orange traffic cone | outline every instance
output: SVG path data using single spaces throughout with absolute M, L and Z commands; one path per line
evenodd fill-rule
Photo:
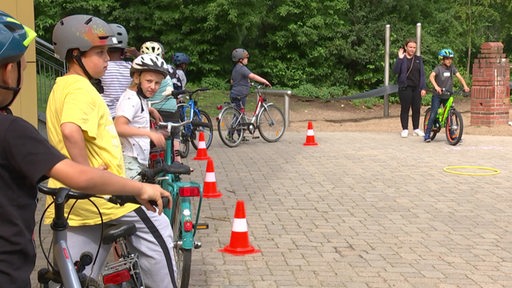
M 246 218 L 245 211 L 244 203 L 242 200 L 238 200 L 236 206 L 231 236 L 230 243 L 223 248 L 218 251 L 222 252 L 232 254 L 237 256 L 262 252 L 250 245 L 249 240 L 249 236 Z
M 210 157 L 207 162 L 205 177 L 203 188 L 203 197 L 206 198 L 219 198 L 223 195 L 222 194 L 221 192 L 217 190 L 215 173 L 214 170 L 214 166 L 213 161 Z
M 315 140 L 314 132 L 313 127 L 313 125 L 311 121 L 308 122 L 308 127 L 306 140 L 304 144 L 302 145 L 307 146 L 317 146 L 318 144 Z
M 204 134 L 201 130 L 199 133 L 199 138 L 196 156 L 192 159 L 195 160 L 205 160 L 209 159 L 208 153 L 207 152 L 206 145 L 204 137 Z

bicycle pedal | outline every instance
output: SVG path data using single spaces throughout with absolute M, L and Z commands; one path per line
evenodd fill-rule
M 197 223 L 197 225 L 195 227 L 196 230 L 202 230 L 209 229 L 209 224 L 207 223 Z

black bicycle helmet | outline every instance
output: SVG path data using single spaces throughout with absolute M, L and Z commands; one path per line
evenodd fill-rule
M 173 55 L 173 64 L 177 66 L 182 64 L 186 64 L 190 63 L 190 58 L 184 53 L 178 52 Z
M 55 53 L 60 59 L 65 60 L 67 51 L 71 49 L 78 49 L 82 52 L 86 52 L 91 48 L 95 46 L 106 46 L 111 47 L 118 44 L 118 42 L 110 26 L 104 21 L 94 16 L 86 15 L 71 15 L 60 20 L 54 28 L 52 39 Z
M 28 47 L 28 46 L 37 35 L 34 31 L 21 23 L 8 14 L 0 10 L 0 64 L 18 62 L 24 54 Z
M 232 51 L 232 60 L 233 62 L 237 62 L 242 59 L 249 57 L 249 54 L 245 49 L 241 48 L 237 48 Z

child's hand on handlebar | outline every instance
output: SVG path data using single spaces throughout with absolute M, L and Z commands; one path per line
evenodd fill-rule
M 165 147 L 165 138 L 163 134 L 157 131 L 153 130 L 151 130 L 149 136 L 149 137 L 154 144 L 158 147 Z
M 158 212 L 159 216 L 163 212 L 163 208 L 171 208 L 171 197 L 170 193 L 164 190 L 158 185 L 155 184 L 141 183 L 142 187 L 141 193 L 139 195 L 135 196 L 138 202 L 142 205 L 148 210 L 154 212 Z M 169 198 L 169 207 L 163 207 L 163 203 L 162 198 Z M 157 207 L 153 206 L 152 202 L 156 202 Z

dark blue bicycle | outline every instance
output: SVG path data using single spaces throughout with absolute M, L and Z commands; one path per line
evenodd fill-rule
M 184 125 L 181 130 L 180 141 L 180 157 L 185 158 L 188 156 L 190 148 L 190 143 L 197 151 L 199 139 L 199 133 L 203 131 L 206 148 L 209 148 L 212 142 L 213 136 L 213 127 L 211 118 L 207 112 L 198 108 L 198 103 L 193 97 L 194 93 L 210 90 L 207 88 L 200 88 L 192 91 L 184 90 L 179 92 L 181 99 L 188 98 L 188 101 L 178 104 L 178 108 L 180 112 L 180 120 L 184 122 L 191 120 L 189 124 Z

